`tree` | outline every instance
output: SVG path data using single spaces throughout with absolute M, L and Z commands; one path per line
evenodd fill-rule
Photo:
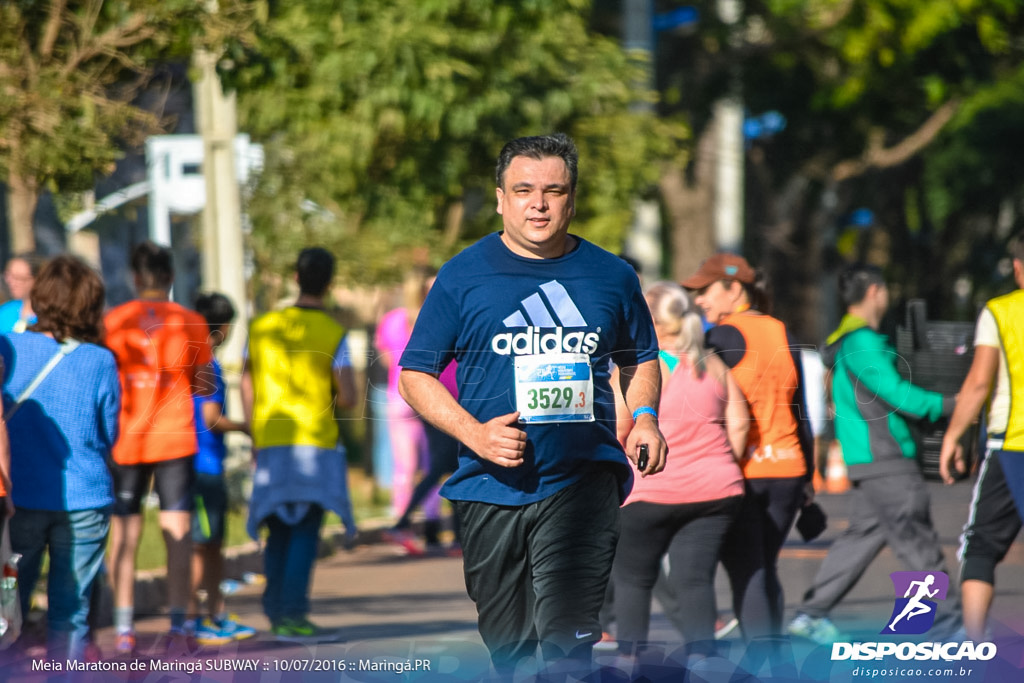
M 159 64 L 175 60 L 186 61 L 194 47 L 214 48 L 221 40 L 242 30 L 243 9 L 222 1 L 218 13 L 207 12 L 208 3 L 185 0 L 52 0 L 48 2 L 24 0 L 0 4 L 0 137 L 0 167 L 9 189 L 8 213 L 14 252 L 34 250 L 33 218 L 40 193 L 46 189 L 67 192 L 91 189 L 98 175 L 109 173 L 124 150 L 138 146 L 148 135 L 162 131 L 169 122 L 161 117 L 159 102 L 145 107 L 139 98 L 145 87 L 155 88 L 153 78 L 160 73 Z
M 1024 47 L 1017 38 L 1024 30 L 1024 12 L 1016 0 L 812 0 L 745 0 L 740 42 L 730 43 L 727 28 L 715 19 L 714 3 L 704 2 L 699 33 L 664 41 L 659 56 L 660 88 L 666 112 L 686 112 L 698 136 L 732 68 L 741 73 L 743 98 L 751 115 L 776 109 L 789 119 L 786 129 L 770 139 L 751 141 L 747 157 L 747 251 L 773 275 L 779 312 L 809 341 L 819 341 L 827 330 L 834 268 L 842 257 L 835 247 L 854 208 L 871 208 L 876 226 L 861 231 L 848 258 L 871 257 L 888 267 L 904 295 L 926 296 L 936 305 L 929 308 L 938 315 L 954 281 L 947 263 L 961 263 L 969 252 L 964 243 L 980 239 L 976 217 L 949 211 L 952 206 L 979 206 L 978 198 L 987 197 L 985 211 L 994 215 L 1007 197 L 1020 196 L 1022 173 L 1010 162 L 1011 146 L 977 145 L 979 116 L 1006 122 L 1019 110 L 1020 72 Z M 969 168 L 990 165 L 1010 172 L 1000 184 L 983 185 L 983 174 L 952 179 L 953 171 L 962 162 Z M 941 157 L 943 173 L 935 167 Z
M 685 128 L 630 106 L 653 95 L 631 85 L 641 81 L 637 65 L 629 61 L 616 41 L 587 30 L 587 0 L 383 0 L 374 3 L 316 0 L 304 3 L 267 3 L 256 46 L 235 56 L 236 67 L 225 77 L 238 91 L 241 126 L 266 146 L 266 167 L 249 208 L 253 223 L 253 247 L 259 267 L 279 272 L 288 266 L 298 246 L 314 240 L 333 247 L 345 277 L 360 283 L 399 277 L 401 268 L 425 249 L 435 263 L 447 258 L 466 241 L 494 228 L 494 160 L 503 142 L 515 136 L 561 130 L 574 136 L 582 154 L 576 230 L 606 247 L 617 250 L 631 218 L 631 197 L 655 187 L 660 161 L 684 155 Z

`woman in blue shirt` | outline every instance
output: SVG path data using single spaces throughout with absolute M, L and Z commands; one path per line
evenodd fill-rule
M 42 268 L 33 287 L 30 300 L 39 320 L 27 332 L 0 337 L 0 353 L 4 369 L 3 401 L 10 434 L 12 494 L 16 512 L 10 523 L 12 551 L 23 555 L 19 568 L 22 610 L 27 612 L 31 592 L 38 578 L 43 554 L 49 552 L 47 625 L 49 658 L 59 661 L 82 658 L 89 631 L 88 620 L 90 590 L 103 562 L 114 490 L 107 462 L 117 434 L 121 391 L 114 355 L 101 345 L 104 286 L 98 274 L 76 256 L 58 256 Z M 23 395 L 45 367 L 58 356 L 59 360 L 27 396 Z

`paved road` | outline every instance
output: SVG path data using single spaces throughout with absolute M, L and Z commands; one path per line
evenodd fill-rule
M 186 668 L 190 660 L 203 663 L 202 680 L 319 680 L 477 680 L 487 669 L 486 655 L 476 630 L 475 608 L 465 593 L 460 558 L 410 558 L 392 546 L 376 543 L 337 553 L 319 562 L 314 579 L 312 618 L 322 626 L 336 629 L 339 642 L 312 647 L 274 642 L 267 634 L 221 649 L 203 649 L 190 658 L 164 660 Z M 840 629 L 874 641 L 893 607 L 893 593 L 888 573 L 902 568 L 891 552 L 885 549 L 833 616 Z M 789 614 L 811 580 L 829 544 L 851 515 L 849 495 L 826 495 L 819 498 L 829 515 L 829 531 L 813 544 L 805 544 L 793 534 L 779 562 Z M 997 597 L 993 611 L 998 632 L 1024 633 L 1024 549 L 1018 542 L 997 572 Z M 931 483 L 933 511 L 951 570 L 956 568 L 955 548 L 971 492 L 967 483 L 951 488 Z M 163 674 L 154 671 L 149 658 L 162 656 L 160 633 L 166 628 L 166 617 L 150 617 L 139 620 L 141 670 L 135 673 L 117 672 L 99 680 L 162 680 Z M 230 607 L 243 621 L 265 632 L 269 625 L 260 610 L 258 586 L 247 586 L 228 598 Z M 656 607 L 650 639 L 664 642 L 671 651 L 680 640 Z M 240 677 L 211 670 L 229 659 L 237 667 L 252 658 L 258 671 Z M 396 678 L 394 668 L 414 665 L 423 659 L 431 673 Z M 22 671 L 30 662 L 21 661 L 20 665 L 6 668 L 0 679 L 27 680 Z M 359 662 L 374 659 L 393 669 L 384 672 L 358 671 Z M 287 668 L 325 666 L 336 670 L 294 677 Z M 719 606 L 726 617 L 730 594 L 720 575 L 718 583 Z M 112 630 L 102 629 L 98 643 L 108 653 L 112 651 Z M 185 668 L 179 668 L 175 675 L 185 677 Z M 344 664 L 345 675 L 336 671 Z

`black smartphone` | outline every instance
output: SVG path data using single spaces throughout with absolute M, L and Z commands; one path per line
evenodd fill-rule
M 639 453 L 637 461 L 637 467 L 640 472 L 643 472 L 647 468 L 649 460 L 649 450 L 648 445 L 644 444 L 639 446 Z

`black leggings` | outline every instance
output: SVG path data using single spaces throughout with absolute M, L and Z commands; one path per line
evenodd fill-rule
M 687 644 L 712 640 L 717 613 L 715 597 L 714 578 L 722 542 L 741 504 L 741 495 L 717 500 L 673 505 L 638 502 L 626 505 L 621 512 L 621 529 L 613 569 L 617 641 L 622 652 L 631 655 L 636 644 L 647 639 L 650 619 L 652 590 L 658 577 L 663 555 L 668 555 L 668 565 L 665 580 L 674 600 L 666 609 L 672 622 L 678 626 Z
M 778 556 L 804 499 L 805 478 L 801 477 L 790 478 L 750 479 L 746 482 L 746 493 L 739 513 L 726 538 L 722 551 L 722 562 L 728 574 L 733 594 L 733 607 L 746 639 L 781 633 L 784 610 L 784 595 L 777 573 Z

